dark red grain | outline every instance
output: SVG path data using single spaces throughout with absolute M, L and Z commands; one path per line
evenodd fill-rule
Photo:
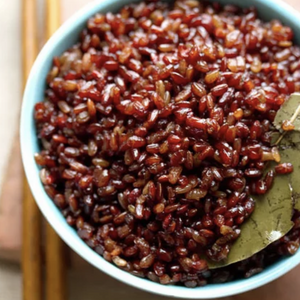
M 287 174 L 293 172 L 293 165 L 290 163 L 284 163 L 280 164 L 276 166 L 275 165 L 275 170 L 277 174 Z

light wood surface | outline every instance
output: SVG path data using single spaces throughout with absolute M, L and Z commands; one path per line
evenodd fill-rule
M 33 198 L 25 177 L 24 175 L 23 202 L 23 223 L 22 260 L 23 282 L 23 300 L 42 300 L 42 279 L 40 242 L 41 236 L 41 214 Z M 37 26 L 37 13 L 36 0 L 23 0 L 22 15 L 22 42 L 23 46 L 22 50 L 23 56 L 23 87 L 24 87 L 31 68 L 37 55 L 38 51 Z

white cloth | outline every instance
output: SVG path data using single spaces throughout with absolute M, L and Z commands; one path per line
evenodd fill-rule
M 0 300 L 21 300 L 21 274 L 20 267 L 16 265 L 12 265 L 4 262 L 0 262 Z
M 18 124 L 18 114 L 21 98 L 21 55 L 20 51 L 21 47 L 20 18 L 20 5 L 18 0 L 0 0 L 0 18 L 1 22 L 0 31 L 0 35 L 1 39 L 0 44 L 0 100 L 0 139 L 1 143 L 0 150 L 0 184 L 1 184 L 10 150 Z

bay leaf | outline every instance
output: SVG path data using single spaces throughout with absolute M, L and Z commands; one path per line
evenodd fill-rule
M 210 269 L 214 269 L 222 267 L 247 259 L 262 250 L 275 241 L 287 234 L 292 228 L 294 224 L 291 219 L 295 208 L 300 211 L 300 116 L 300 93 L 291 94 L 290 100 L 286 101 L 277 113 L 274 122 L 275 127 L 281 131 L 281 126 L 283 121 L 288 120 L 295 126 L 295 130 L 283 133 L 277 132 L 272 136 L 272 144 L 277 146 L 279 150 L 281 158 L 280 163 L 289 163 L 293 164 L 294 170 L 291 174 L 277 175 L 274 180 L 273 186 L 265 195 L 257 196 L 252 196 L 256 203 L 255 210 L 249 218 L 241 227 L 241 235 L 232 246 L 228 256 L 226 260 L 218 263 L 210 261 L 208 264 Z M 277 164 L 273 162 L 268 164 L 265 174 L 271 169 L 274 169 Z
M 274 123 L 275 127 L 279 130 L 281 130 L 282 123 L 287 120 L 291 120 L 295 115 L 295 119 L 291 121 L 295 127 L 295 129 L 293 130 L 300 131 L 300 115 L 298 110 L 300 109 L 300 93 L 293 93 L 290 97 L 280 108 L 277 112 L 275 118 Z
M 300 133 L 296 132 L 297 131 L 293 131 L 285 134 L 285 135 L 278 147 L 280 152 L 281 158 L 281 163 L 287 162 L 293 164 L 294 171 L 287 175 L 282 175 L 287 177 L 289 182 L 289 186 L 292 194 L 292 199 L 294 203 L 294 209 L 299 210 L 300 212 Z
M 281 163 L 288 162 L 293 164 L 294 170 L 291 174 L 285 175 L 276 175 L 272 188 L 266 194 L 261 196 L 252 196 L 256 203 L 255 210 L 249 218 L 241 227 L 241 235 L 232 246 L 227 259 L 222 262 L 215 262 L 209 261 L 209 268 L 214 269 L 226 266 L 243 260 L 248 258 L 262 250 L 275 241 L 279 239 L 290 231 L 293 226 L 292 217 L 294 209 L 300 210 L 300 133 L 295 131 L 285 133 L 278 147 L 280 152 L 281 159 Z M 277 163 L 270 163 L 265 172 L 276 167 Z M 280 133 L 273 135 L 273 145 L 279 139 Z
M 221 262 L 208 261 L 209 269 L 214 269 L 226 266 L 246 259 L 252 256 L 283 236 L 288 233 L 293 226 L 293 222 L 291 221 L 293 210 L 293 202 L 291 199 L 291 191 L 289 187 L 289 178 L 286 176 L 277 176 L 275 178 L 273 187 L 269 190 L 267 194 L 260 196 L 251 196 L 255 199 L 256 205 L 254 211 L 247 221 L 241 226 L 241 235 L 232 246 L 226 260 Z

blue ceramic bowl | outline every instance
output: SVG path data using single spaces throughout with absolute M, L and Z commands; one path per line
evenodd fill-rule
M 61 27 L 53 36 L 41 51 L 33 67 L 28 80 L 24 96 L 21 117 L 21 148 L 23 161 L 27 178 L 34 197 L 39 207 L 46 218 L 63 240 L 76 252 L 96 268 L 125 283 L 146 291 L 166 296 L 190 299 L 210 299 L 242 293 L 263 285 L 283 275 L 300 263 L 300 250 L 292 257 L 284 258 L 266 269 L 261 273 L 248 279 L 242 279 L 227 283 L 209 285 L 192 289 L 179 286 L 166 286 L 136 277 L 118 268 L 105 260 L 85 244 L 78 236 L 75 230 L 68 225 L 61 213 L 46 194 L 39 178 L 39 169 L 34 160 L 34 153 L 38 152 L 39 148 L 33 115 L 33 111 L 35 103 L 43 100 L 46 76 L 51 66 L 53 57 L 59 55 L 77 41 L 80 32 L 84 27 L 88 18 L 98 12 L 116 11 L 126 4 L 141 0 L 99 0 L 91 3 L 78 12 L 65 23 Z M 279 0 L 249 0 L 245 1 L 233 0 L 217 0 L 222 3 L 257 7 L 261 18 L 268 20 L 276 18 L 293 28 L 295 32 L 296 42 L 300 44 L 300 14 L 290 7 Z

